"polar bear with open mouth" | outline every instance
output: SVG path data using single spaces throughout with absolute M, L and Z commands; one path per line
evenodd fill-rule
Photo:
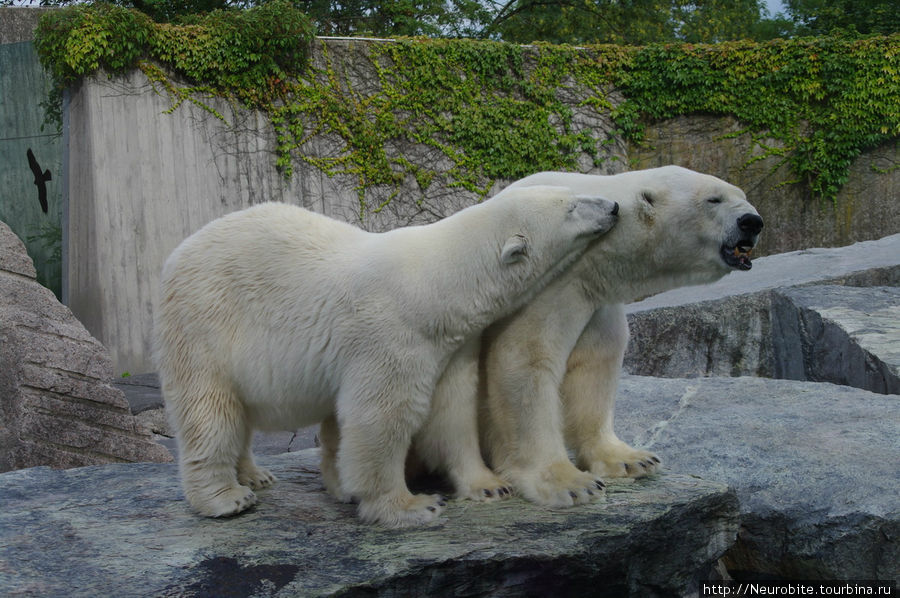
M 628 338 L 628 328 L 623 304 L 669 289 L 712 282 L 732 271 L 751 269 L 750 255 L 764 222 L 739 188 L 715 177 L 672 166 L 606 176 L 553 172 L 539 173 L 513 183 L 495 197 L 502 197 L 533 185 L 566 186 L 578 194 L 597 194 L 619 203 L 619 221 L 613 230 L 595 242 L 577 262 L 520 310 L 488 327 L 479 345 L 456 357 L 437 388 L 435 402 L 455 404 L 455 409 L 436 409 L 416 445 L 416 455 L 432 469 L 445 469 L 461 496 L 471 491 L 480 460 L 476 432 L 463 416 L 452 422 L 449 415 L 464 413 L 466 402 L 458 397 L 478 379 L 479 391 L 470 395 L 469 403 L 478 403 L 480 443 L 487 462 L 504 482 L 495 483 L 503 497 L 508 486 L 531 501 L 549 506 L 565 506 L 587 502 L 603 494 L 603 477 L 638 477 L 657 472 L 662 462 L 654 453 L 632 448 L 616 436 L 613 424 L 615 397 Z M 436 440 L 465 437 L 464 429 L 472 429 L 465 444 Z M 566 449 L 574 450 L 575 464 L 570 460 Z

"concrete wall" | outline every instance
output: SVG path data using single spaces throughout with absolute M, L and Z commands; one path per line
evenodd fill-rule
M 69 153 L 69 250 L 67 290 L 69 305 L 82 323 L 110 349 L 117 373 L 150 371 L 152 309 L 159 272 L 166 257 L 181 240 L 208 222 L 224 214 L 266 200 L 289 201 L 304 197 L 302 175 L 288 182 L 276 172 L 271 154 L 272 140 L 253 132 L 266 129 L 255 114 L 234 114 L 225 102 L 217 102 L 215 107 L 231 120 L 232 127 L 192 104 L 170 114 L 163 113 L 171 106 L 165 96 L 155 93 L 139 70 L 125 77 L 109 80 L 104 76 L 88 81 L 73 91 L 68 107 Z M 318 203 L 310 201 L 304 206 L 323 211 L 321 196 Z
M 750 133 L 731 137 L 744 128 L 736 119 L 707 116 L 688 116 L 653 124 L 647 127 L 645 144 L 641 147 L 629 146 L 628 155 L 632 168 L 648 168 L 672 163 L 719 176 L 742 188 L 766 220 L 765 230 L 756 253 L 766 255 L 813 247 L 839 247 L 860 241 L 876 239 L 900 232 L 900 212 L 897 208 L 900 195 L 900 147 L 896 140 L 861 155 L 851 167 L 849 182 L 841 189 L 835 202 L 811 198 L 803 185 L 783 184 L 793 177 L 786 165 L 779 166 L 779 158 L 771 157 L 746 166 L 749 157 L 761 153 L 753 146 Z M 769 139 L 764 143 L 777 146 L 777 141 Z
M 52 82 L 41 67 L 31 41 L 37 20 L 44 9 L 0 8 L 0 220 L 6 223 L 25 244 L 30 256 L 34 261 L 39 281 L 61 296 L 61 243 L 62 185 L 62 141 L 53 124 L 42 128 L 45 110 L 41 105 L 46 99 Z M 40 171 L 50 170 L 52 179 L 46 182 L 48 211 L 44 214 L 38 199 L 38 191 L 27 156 L 29 148 L 40 166 Z
M 117 372 L 143 373 L 153 368 L 150 358 L 152 315 L 159 272 L 166 256 L 184 237 L 220 215 L 269 199 L 294 203 L 378 231 L 401 225 L 433 221 L 477 200 L 477 195 L 449 186 L 450 178 L 438 176 L 424 198 L 411 177 L 398 197 L 381 210 L 374 209 L 393 189 L 369 189 L 366 194 L 367 207 L 362 210 L 353 176 L 329 176 L 297 159 L 293 178 L 286 181 L 275 168 L 275 138 L 262 115 L 236 110 L 226 102 L 210 99 L 209 104 L 225 116 L 226 123 L 188 102 L 168 115 L 171 104 L 164 91 L 153 88 L 139 70 L 121 77 L 95 76 L 71 91 L 68 109 L 68 193 L 69 227 L 68 294 L 70 307 L 90 331 L 110 349 Z M 824 245 L 839 245 L 862 239 L 875 238 L 900 231 L 895 208 L 898 171 L 871 177 L 871 165 L 899 159 L 896 144 L 862 157 L 854 167 L 855 177 L 835 207 L 808 200 L 798 187 L 778 187 L 786 172 L 769 173 L 766 161 L 744 169 L 750 150 L 748 138 L 722 139 L 722 133 L 738 129 L 733 120 L 692 117 L 654 125 L 649 132 L 650 144 L 640 148 L 614 144 L 598 173 L 674 163 L 715 174 L 742 186 L 767 219 L 763 248 L 769 252 Z M 366 51 L 368 42 L 341 40 L 318 41 L 327 45 L 330 64 L 363 95 L 377 92 L 377 81 Z M 344 150 L 341 139 L 315 134 L 297 153 L 310 157 L 338 156 Z M 594 131 L 601 139 L 612 124 L 572 98 L 576 127 Z M 441 168 L 441 156 L 431 149 L 405 142 L 393 149 L 413 162 Z M 586 155 L 581 170 L 594 168 Z M 313 60 L 323 60 L 320 46 Z

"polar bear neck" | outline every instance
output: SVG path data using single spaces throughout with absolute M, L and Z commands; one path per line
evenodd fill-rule
M 483 210 L 481 205 L 471 207 L 430 225 L 407 227 L 380 234 L 390 239 L 391 254 L 382 257 L 393 262 L 392 276 L 398 280 L 396 300 L 414 321 L 427 321 L 423 331 L 430 336 L 445 339 L 454 346 L 498 319 L 512 312 L 540 290 L 561 268 L 574 260 L 581 252 L 568 256 L 555 269 L 550 259 L 544 268 L 530 260 L 527 264 L 502 265 L 500 259 L 500 251 L 507 236 L 501 233 L 510 226 L 496 210 Z M 399 259 L 394 251 L 397 246 L 404 248 Z
M 611 234 L 599 240 L 574 267 L 566 273 L 566 278 L 578 278 L 585 295 L 598 303 L 627 303 L 676 288 L 710 283 L 724 275 L 724 271 L 712 272 L 697 268 L 693 262 L 685 261 L 689 266 L 679 267 L 676 260 L 668 259 L 665 248 L 659 248 L 633 241 L 638 236 L 632 236 L 630 241 L 625 239 L 629 235 L 623 229 L 620 235 Z M 636 254 L 644 257 L 637 265 L 633 259 Z

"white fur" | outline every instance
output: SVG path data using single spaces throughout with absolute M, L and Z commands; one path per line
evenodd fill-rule
M 602 477 L 637 477 L 658 471 L 661 461 L 652 453 L 630 447 L 616 436 L 613 425 L 615 395 L 629 332 L 622 304 L 675 287 L 712 282 L 731 270 L 719 254 L 723 243 L 734 246 L 742 235 L 736 219 L 745 214 L 758 215 L 740 189 L 717 178 L 677 167 L 665 167 L 610 176 L 597 176 L 567 173 L 540 173 L 514 183 L 497 197 L 537 184 L 565 185 L 575 192 L 597 194 L 620 203 L 619 222 L 613 230 L 595 243 L 576 263 L 520 310 L 486 329 L 481 350 L 480 428 L 482 447 L 489 462 L 504 481 L 525 497 L 542 505 L 563 506 L 586 502 L 602 494 Z M 449 427 L 438 421 L 426 424 L 436 430 Z M 575 450 L 576 464 L 570 462 L 566 448 Z M 461 382 L 446 380 L 446 374 L 441 384 L 461 386 Z M 434 409 L 432 419 L 444 418 L 444 412 Z M 465 401 L 456 401 L 455 410 L 464 410 Z
M 565 188 L 534 187 L 485 202 L 433 224 L 376 234 L 285 204 L 264 204 L 215 220 L 183 242 L 169 258 L 163 270 L 160 304 L 156 314 L 157 362 L 170 415 L 178 434 L 182 480 L 187 500 L 204 516 L 225 516 L 238 513 L 257 502 L 252 490 L 270 485 L 275 477 L 255 465 L 249 446 L 253 429 L 291 429 L 323 422 L 323 478 L 329 490 L 343 500 L 358 499 L 361 518 L 397 527 L 436 520 L 444 503 L 439 496 L 412 495 L 405 485 L 403 470 L 411 439 L 426 419 L 436 383 L 452 354 L 491 322 L 521 305 L 584 251 L 588 243 L 614 225 L 611 201 L 576 197 Z

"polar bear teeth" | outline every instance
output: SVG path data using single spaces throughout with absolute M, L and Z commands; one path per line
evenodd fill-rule
M 731 246 L 723 245 L 721 249 L 721 256 L 730 267 L 742 270 L 748 270 L 752 268 L 752 264 L 750 256 L 754 246 L 743 242 L 733 247 Z

